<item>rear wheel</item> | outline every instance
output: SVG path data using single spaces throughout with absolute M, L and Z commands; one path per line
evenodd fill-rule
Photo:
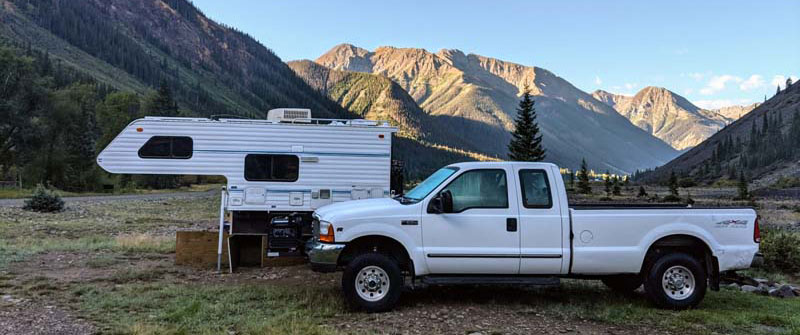
M 679 310 L 691 308 L 696 306 L 703 300 L 707 286 L 707 276 L 700 262 L 692 256 L 684 253 L 670 253 L 662 256 L 653 263 L 648 272 L 645 282 L 645 289 L 650 300 L 659 307 Z
M 403 282 L 401 271 L 397 263 L 385 255 L 374 253 L 367 253 L 355 257 L 345 268 L 342 278 L 343 292 L 348 303 L 352 308 L 364 310 L 368 312 L 382 312 L 392 309 L 399 299 L 402 290 Z
M 604 284 L 614 291 L 627 294 L 632 292 L 641 286 L 644 280 L 639 274 L 622 274 L 620 275 L 615 275 L 606 277 L 601 279 Z

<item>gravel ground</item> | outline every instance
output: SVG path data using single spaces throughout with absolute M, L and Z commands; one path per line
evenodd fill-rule
M 57 306 L 48 304 L 47 302 L 15 298 L 9 295 L 4 295 L 0 300 L 0 333 L 4 334 L 27 335 L 38 334 L 71 335 L 94 334 L 96 329 L 86 321 L 73 316 L 68 312 Z

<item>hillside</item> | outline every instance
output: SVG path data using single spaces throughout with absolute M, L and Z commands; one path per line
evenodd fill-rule
M 678 154 L 664 143 L 634 126 L 612 108 L 600 102 L 549 71 L 535 67 L 530 67 L 472 54 L 467 55 L 457 50 L 444 50 L 434 53 L 421 49 L 382 47 L 372 52 L 351 45 L 343 44 L 335 47 L 317 59 L 316 63 L 338 70 L 378 74 L 388 77 L 405 89 L 426 113 L 436 116 L 454 131 L 461 132 L 474 148 L 481 152 L 504 156 L 521 89 L 527 84 L 535 96 L 538 118 L 544 134 L 544 145 L 548 151 L 548 160 L 575 169 L 585 157 L 594 169 L 621 172 L 631 172 L 638 168 L 659 166 Z
M 754 103 L 747 105 L 739 105 L 724 107 L 711 110 L 727 118 L 732 120 L 736 120 L 740 118 L 754 109 L 760 105 L 760 103 Z
M 747 179 L 760 179 L 768 184 L 781 176 L 800 176 L 800 84 L 795 84 L 782 91 L 692 149 L 662 167 L 642 175 L 642 181 L 653 182 L 666 180 L 671 172 L 701 180 L 711 181 L 721 178 L 735 179 L 743 171 Z
M 129 1 L 125 0 L 0 0 L 0 37 L 18 44 L 29 44 L 34 48 L 46 51 L 54 60 L 68 64 L 88 73 L 99 81 L 118 89 L 143 93 L 165 81 L 174 92 L 179 105 L 194 115 L 231 114 L 262 117 L 267 110 L 277 107 L 309 107 L 319 117 L 345 117 L 349 115 L 341 107 L 316 93 L 271 51 L 247 35 L 211 21 L 186 0 Z
M 662 140 L 678 150 L 691 148 L 706 139 L 733 120 L 713 111 L 702 109 L 694 105 L 685 98 L 666 89 L 658 87 L 645 87 L 633 96 L 616 95 L 602 90 L 595 91 L 592 95 L 597 99 L 616 109 L 619 113 L 629 119 L 631 123 Z

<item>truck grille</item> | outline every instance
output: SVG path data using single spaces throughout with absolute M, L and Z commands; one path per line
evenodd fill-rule
M 312 222 L 312 234 L 314 239 L 317 240 L 319 239 L 320 233 L 320 224 L 319 220 L 315 218 Z

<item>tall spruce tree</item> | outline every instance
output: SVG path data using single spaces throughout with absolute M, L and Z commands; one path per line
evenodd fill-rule
M 526 85 L 524 89 L 522 98 L 517 109 L 517 116 L 515 120 L 515 129 L 512 133 L 512 139 L 508 146 L 509 154 L 509 159 L 516 161 L 543 161 L 546 155 L 546 151 L 542 145 L 542 136 L 536 118 L 536 112 L 534 108 L 534 101 L 531 96 L 529 87 Z
M 675 197 L 675 198 L 679 197 L 678 186 L 678 182 L 677 177 L 674 171 L 671 171 L 670 177 L 669 178 L 669 182 L 668 186 L 669 186 L 670 195 Z
M 578 177 L 578 192 L 582 194 L 591 194 L 591 187 L 589 181 L 588 168 L 585 159 L 582 159 L 581 168 Z

